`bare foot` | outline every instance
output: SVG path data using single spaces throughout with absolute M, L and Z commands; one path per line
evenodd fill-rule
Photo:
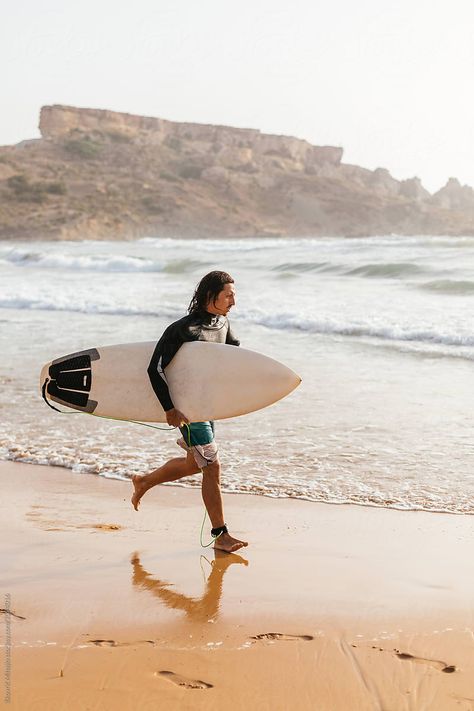
M 134 492 L 131 498 L 131 502 L 135 510 L 138 511 L 138 507 L 141 499 L 144 494 L 147 490 L 146 486 L 143 482 L 143 476 L 133 475 L 132 477 L 132 481 L 134 488 Z
M 222 533 L 216 540 L 214 544 L 214 549 L 223 551 L 229 553 L 234 552 L 243 547 L 248 546 L 248 542 L 243 541 L 234 538 L 227 533 Z

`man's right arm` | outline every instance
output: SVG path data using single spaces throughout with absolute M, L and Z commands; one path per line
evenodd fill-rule
M 168 424 L 175 426 L 179 426 L 184 422 L 188 422 L 187 416 L 175 408 L 171 398 L 165 374 L 165 368 L 169 365 L 183 343 L 188 341 L 195 340 L 194 335 L 189 330 L 186 317 L 172 324 L 166 329 L 156 346 L 147 370 L 153 389 L 165 412 Z
M 179 349 L 181 343 L 177 344 L 172 342 L 169 331 L 171 327 L 168 327 L 158 342 L 156 346 L 147 370 L 148 375 L 153 389 L 165 412 L 174 408 L 169 391 L 168 385 L 164 373 L 164 369 L 169 363 Z

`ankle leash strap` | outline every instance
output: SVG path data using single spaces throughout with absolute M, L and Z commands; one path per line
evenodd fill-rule
M 228 533 L 228 529 L 225 523 L 223 526 L 211 529 L 211 534 L 213 538 L 217 538 L 218 537 L 224 533 Z

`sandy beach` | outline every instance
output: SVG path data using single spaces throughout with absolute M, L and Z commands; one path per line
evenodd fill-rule
M 413 710 L 474 709 L 474 575 L 471 563 L 474 517 L 319 503 L 239 495 L 226 495 L 226 515 L 233 532 L 251 542 L 242 555 L 215 555 L 212 548 L 201 549 L 199 539 L 203 513 L 200 491 L 169 486 L 156 488 L 145 497 L 137 514 L 129 504 L 131 486 L 124 482 L 49 467 L 5 462 L 0 464 L 2 479 L 2 625 L 3 703 L 11 709 L 226 709 Z M 203 539 L 209 540 L 207 523 Z

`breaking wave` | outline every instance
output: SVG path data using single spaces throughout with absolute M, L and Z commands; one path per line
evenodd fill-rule
M 313 262 L 288 262 L 272 267 L 272 270 L 280 273 L 297 274 L 310 272 L 319 273 L 330 273 L 347 276 L 374 278 L 390 278 L 394 279 L 402 277 L 415 276 L 426 273 L 426 269 L 415 264 L 407 262 L 387 263 L 371 263 L 358 265 L 356 266 L 332 263 L 327 261 L 323 262 Z
M 425 283 L 419 286 L 420 289 L 439 293 L 457 295 L 474 295 L 474 281 L 460 280 L 436 280 Z
M 128 305 L 118 306 L 112 303 L 96 303 L 85 301 L 79 302 L 77 298 L 72 298 L 69 303 L 63 296 L 61 301 L 46 297 L 30 298 L 20 296 L 0 299 L 0 308 L 7 309 L 29 310 L 36 311 L 51 311 L 81 313 L 94 315 L 145 316 L 169 318 L 179 318 L 183 313 L 177 309 L 170 306 L 160 305 L 159 309 L 153 310 L 146 310 L 139 306 L 134 306 Z
M 402 341 L 453 346 L 461 346 L 474 347 L 474 334 L 468 335 L 441 333 L 433 329 L 410 328 L 409 326 L 388 326 L 382 327 L 369 324 L 341 323 L 324 319 L 320 320 L 305 318 L 289 313 L 282 313 L 267 315 L 254 313 L 253 316 L 249 314 L 246 320 L 269 328 L 283 330 L 295 330 L 317 334 L 323 334 L 370 338 L 374 338 L 391 341 Z
M 177 259 L 169 261 L 167 263 L 139 256 L 117 255 L 113 256 L 105 254 L 89 255 L 79 255 L 53 254 L 20 250 L 16 249 L 0 256 L 0 263 L 21 267 L 81 271 L 109 272 L 113 273 L 140 272 L 160 272 L 177 274 L 190 272 L 207 266 L 205 262 L 193 259 Z
M 234 324 L 249 322 L 274 330 L 289 331 L 299 331 L 311 334 L 330 335 L 384 340 L 391 342 L 397 341 L 455 347 L 474 348 L 474 334 L 463 334 L 438 331 L 432 328 L 413 327 L 398 324 L 381 326 L 375 324 L 338 321 L 329 319 L 314 319 L 287 312 L 268 313 L 248 310 L 245 316 L 241 315 L 232 318 Z M 74 312 L 95 315 L 142 316 L 147 317 L 176 319 L 182 316 L 182 310 L 167 304 L 161 304 L 154 310 L 146 309 L 139 305 L 94 302 L 85 300 L 80 301 L 71 294 L 70 301 L 63 295 L 60 302 L 52 296 L 31 298 L 19 296 L 0 299 L 0 308 L 39 311 Z

